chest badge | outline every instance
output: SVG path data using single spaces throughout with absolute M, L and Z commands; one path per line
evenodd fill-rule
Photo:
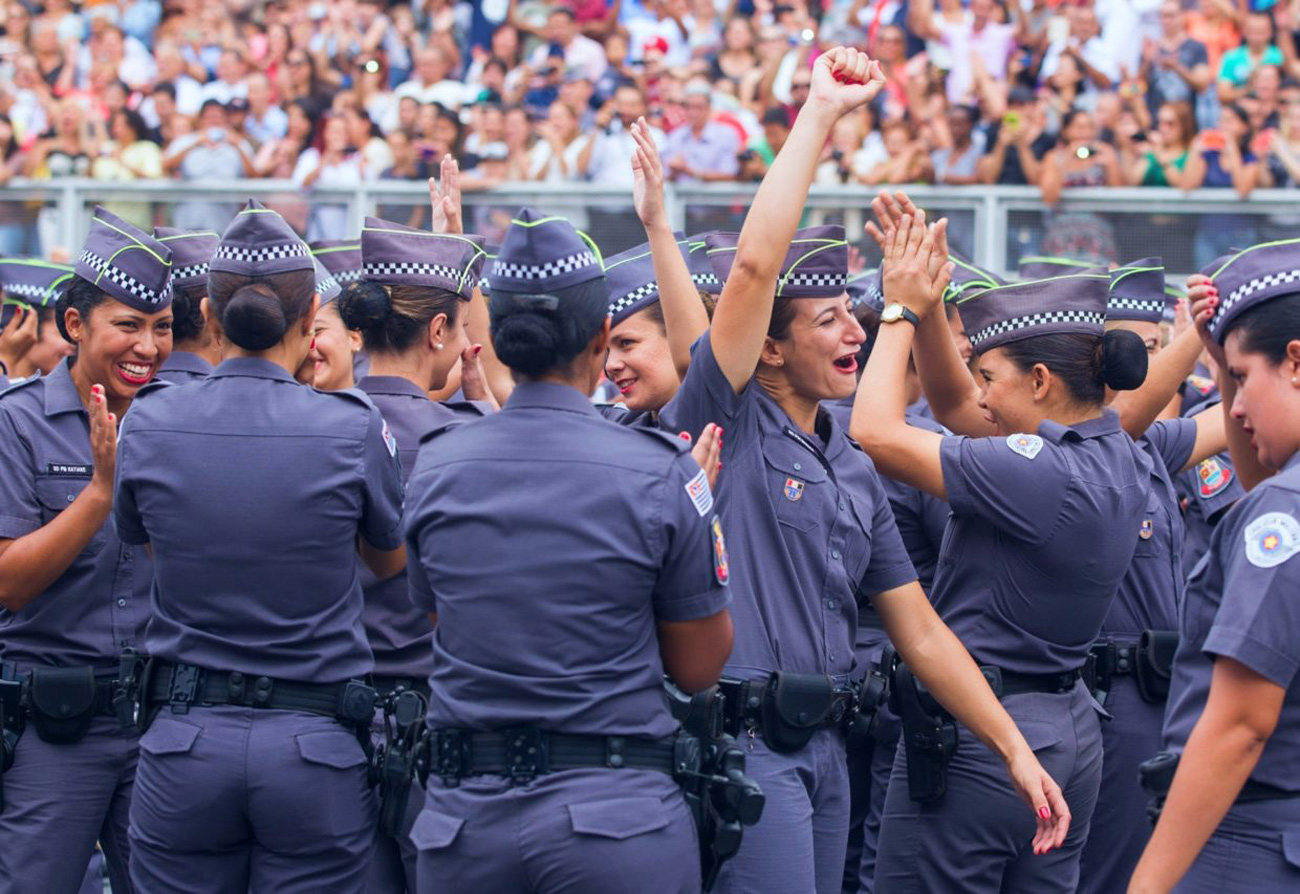
M 1300 551 L 1300 525 L 1292 515 L 1282 512 L 1270 512 L 1259 517 L 1246 526 L 1244 534 L 1247 559 L 1254 565 L 1261 568 L 1271 568 L 1281 564 Z
M 1199 496 L 1203 499 L 1207 499 L 1223 491 L 1231 482 L 1234 474 L 1232 469 L 1224 466 L 1216 457 L 1210 457 L 1197 465 L 1197 474 L 1199 481 Z
M 1011 434 L 1006 440 L 1008 447 L 1014 452 L 1030 460 L 1034 459 L 1043 448 L 1043 439 L 1035 434 Z
M 713 561 L 715 578 L 719 585 L 725 586 L 729 584 L 729 561 L 722 527 L 719 516 L 713 515 L 709 527 L 713 553 Z
M 1140 539 L 1146 541 L 1151 540 L 1154 534 L 1154 530 L 1153 521 L 1150 519 L 1146 519 L 1142 521 L 1139 534 Z
M 793 478 L 787 478 L 784 485 L 783 492 L 786 499 L 792 502 L 797 502 L 802 498 L 805 487 L 805 483 Z

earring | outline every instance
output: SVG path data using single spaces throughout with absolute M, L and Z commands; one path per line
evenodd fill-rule
M 438 350 L 443 350 L 444 346 L 444 344 L 440 342 L 435 344 L 435 349 Z

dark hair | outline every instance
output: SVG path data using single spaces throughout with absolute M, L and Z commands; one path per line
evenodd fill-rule
M 791 126 L 788 113 L 784 108 L 776 107 L 770 107 L 763 114 L 760 121 L 761 125 L 765 126 L 770 125 L 778 125 L 789 129 Z
M 1293 341 L 1300 340 L 1300 293 L 1291 293 L 1261 303 L 1243 312 L 1230 323 L 1224 334 L 1225 339 L 1232 332 L 1239 332 L 1241 351 L 1262 354 L 1272 366 L 1276 366 L 1286 359 L 1288 345 Z
M 174 346 L 182 342 L 199 338 L 204 329 L 204 321 L 201 311 L 201 302 L 207 292 L 206 285 L 194 285 L 186 288 L 173 290 L 173 322 L 172 327 Z
M 114 114 L 124 117 L 127 125 L 131 130 L 136 141 L 142 140 L 148 133 L 149 129 L 143 117 L 136 111 L 132 109 L 124 108 Z
M 300 319 L 309 308 L 315 292 L 315 275 L 313 270 L 295 270 L 258 276 L 249 276 L 221 271 L 211 271 L 209 275 L 209 299 L 216 311 L 226 338 L 239 347 L 251 351 L 262 351 L 274 346 L 283 338 L 290 325 Z
M 1034 336 L 1003 345 L 1006 356 L 1025 373 L 1041 363 L 1065 384 L 1066 389 L 1079 404 L 1098 407 L 1104 400 L 1106 386 L 1118 391 L 1137 389 L 1145 381 L 1148 361 L 1145 344 L 1136 333 L 1126 330 L 1111 330 L 1100 337 L 1081 333 L 1065 333 Z
M 175 102 L 177 95 L 177 91 L 175 85 L 170 82 L 159 82 L 151 91 L 150 95 L 166 94 Z
M 8 115 L 0 114 L 0 121 L 10 126 L 10 135 L 8 140 L 4 145 L 0 146 L 0 159 L 7 160 L 19 150 L 19 144 L 16 138 L 12 123 Z
M 83 320 L 88 319 L 93 308 L 105 302 L 110 296 L 101 289 L 79 276 L 74 276 L 68 288 L 59 297 L 55 306 L 55 322 L 62 337 L 71 344 L 76 344 L 67 331 L 65 321 L 66 311 L 70 308 L 76 309 Z
M 530 296 L 516 296 L 498 289 L 494 291 L 490 305 L 492 341 L 498 358 L 513 371 L 524 376 L 533 377 L 568 366 L 590 343 L 608 318 L 608 298 L 604 279 L 597 279 L 554 291 L 559 304 L 549 305 L 540 300 L 528 300 Z M 541 300 L 547 296 L 534 296 Z
M 1085 109 L 1075 106 L 1073 106 L 1061 117 L 1060 128 L 1058 135 L 1058 145 L 1064 146 L 1068 144 L 1068 139 L 1066 136 L 1066 132 L 1077 118 L 1085 114 L 1089 115 L 1092 114 Z
M 214 98 L 210 98 L 202 102 L 199 112 L 199 116 L 206 112 L 209 108 L 214 107 L 218 108 L 224 113 L 228 113 L 228 110 L 225 104 Z
M 779 297 L 775 299 L 767 336 L 774 340 L 782 340 L 789 336 L 790 327 L 795 318 L 797 310 L 796 299 Z
M 393 353 L 405 351 L 423 336 L 431 320 L 440 314 L 445 314 L 449 326 L 456 325 L 462 301 L 457 293 L 439 288 L 404 285 L 382 285 L 366 279 L 347 285 L 337 302 L 340 318 L 348 329 L 361 332 L 366 350 L 375 353 Z

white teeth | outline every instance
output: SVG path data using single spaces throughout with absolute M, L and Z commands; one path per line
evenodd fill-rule
M 118 365 L 130 375 L 136 377 L 143 377 L 148 375 L 151 369 L 150 365 L 140 365 L 125 363 Z

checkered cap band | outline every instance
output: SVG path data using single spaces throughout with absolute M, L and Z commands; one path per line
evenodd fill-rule
M 363 270 L 359 269 L 348 269 L 350 270 L 341 271 L 334 273 L 333 276 L 340 284 L 348 284 L 360 281 L 365 275 Z
M 209 264 L 206 262 L 173 269 L 172 276 L 172 281 L 174 285 L 188 285 L 190 280 L 199 279 L 206 279 L 209 272 Z
M 365 263 L 363 273 L 366 278 L 373 279 L 394 276 L 444 279 L 453 284 L 458 284 L 462 272 L 446 265 L 428 264 L 413 262 Z
M 648 296 L 658 293 L 658 285 L 656 281 L 641 286 L 624 295 L 610 304 L 610 315 L 616 316 Z
M 1300 282 L 1300 268 L 1269 274 L 1252 279 L 1234 289 L 1224 300 L 1208 326 L 1210 333 L 1217 338 L 1219 331 L 1231 310 L 1241 302 L 1264 290 L 1274 290 L 1278 287 Z
M 36 284 L 28 283 L 14 283 L 4 285 L 2 290 L 8 296 L 28 298 L 38 300 L 43 298 L 48 290 L 48 287 Z
M 492 276 L 498 280 L 510 279 L 530 282 L 541 281 L 557 276 L 579 271 L 591 266 L 603 269 L 592 251 L 584 251 L 566 257 L 539 264 L 529 264 L 497 260 L 493 265 Z
M 336 279 L 332 274 L 325 272 L 325 275 L 318 275 L 316 279 L 316 287 L 319 294 L 324 295 L 331 292 L 340 291 L 340 287 Z
M 256 247 L 248 247 L 223 243 L 217 246 L 214 256 L 214 260 L 232 261 L 247 264 L 259 264 L 282 259 L 299 257 L 310 259 L 310 252 L 306 244 L 300 241 L 296 241 L 273 245 Z
M 172 291 L 170 278 L 161 290 L 152 289 L 89 250 L 84 250 L 78 260 L 78 265 L 84 265 L 95 272 L 102 287 L 106 278 L 115 289 L 107 289 L 111 292 L 116 291 L 123 296 L 148 306 L 164 307 L 170 303 L 172 298 Z
M 1105 322 L 1105 314 L 1092 311 L 1066 310 L 1037 313 L 1001 321 L 976 332 L 968 334 L 973 347 L 978 348 L 978 346 L 995 337 L 1036 327 L 1066 323 L 1072 323 L 1103 327 Z
M 793 287 L 832 288 L 838 287 L 842 288 L 846 286 L 848 279 L 847 274 L 831 273 L 802 274 L 793 273 L 782 281 L 783 290 Z
M 715 274 L 709 273 L 692 274 L 692 280 L 697 287 L 708 286 L 720 286 L 721 282 Z
M 1112 295 L 1107 304 L 1108 315 L 1112 315 L 1118 312 L 1134 312 L 1146 315 L 1152 315 L 1157 318 L 1163 315 L 1166 307 L 1166 301 L 1162 299 L 1158 300 L 1144 300 L 1133 298 L 1119 297 Z

